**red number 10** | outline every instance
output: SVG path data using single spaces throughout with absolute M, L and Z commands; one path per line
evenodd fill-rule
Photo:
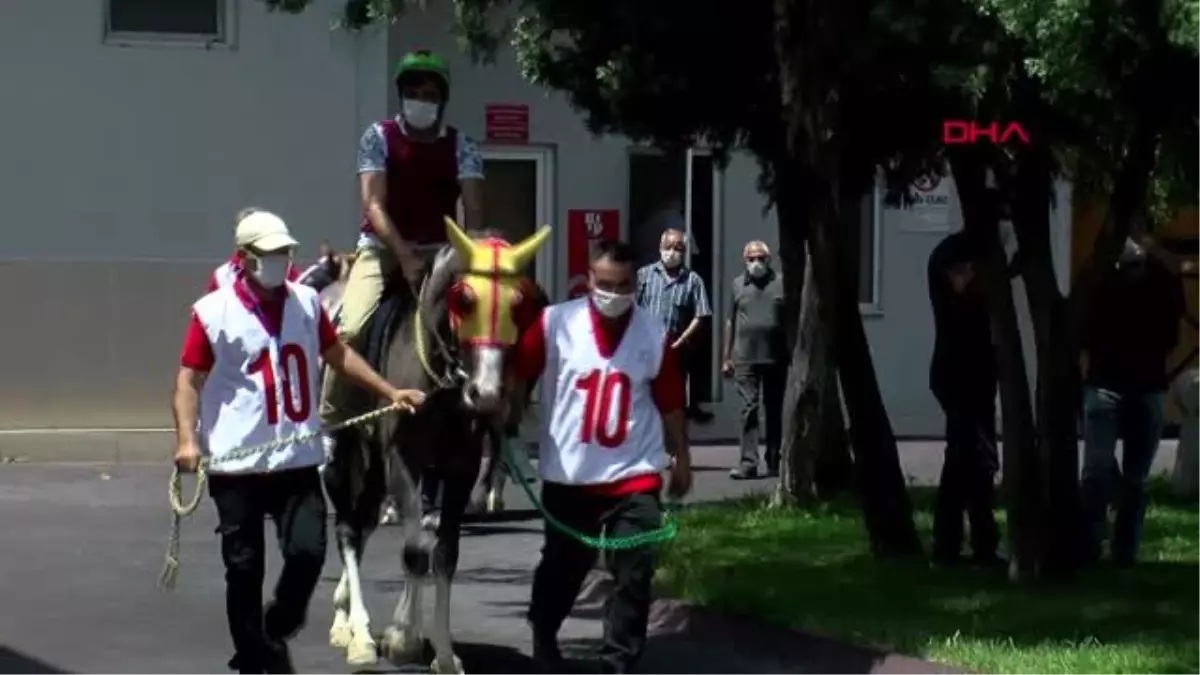
M 584 376 L 577 379 L 575 386 L 586 393 L 585 406 L 581 429 L 581 442 L 590 444 L 593 440 L 603 447 L 614 448 L 623 444 L 627 437 L 631 407 L 632 388 L 630 378 L 625 373 L 618 371 L 603 372 L 596 368 Z M 614 397 L 617 408 L 616 429 L 609 429 Z
M 282 344 L 279 350 L 283 380 L 283 411 L 289 420 L 298 423 L 308 420 L 311 412 L 311 394 L 309 372 L 306 354 L 299 345 L 292 343 Z M 275 426 L 279 421 L 279 403 L 276 392 L 275 369 L 272 363 L 269 349 L 264 349 L 247 370 L 249 374 L 262 374 L 263 383 L 266 399 L 266 414 L 268 423 Z M 293 391 L 293 382 L 298 391 Z

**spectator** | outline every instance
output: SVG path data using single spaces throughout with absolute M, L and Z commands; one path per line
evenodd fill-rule
M 975 266 L 983 251 L 978 239 L 963 231 L 947 236 L 932 252 L 927 269 L 927 279 L 935 326 L 935 344 L 930 370 L 930 388 L 946 416 L 944 461 L 936 497 L 934 519 L 934 561 L 939 564 L 953 565 L 961 562 L 965 510 L 970 526 L 972 562 L 983 565 L 997 564 L 998 530 L 994 515 L 994 477 L 1000 466 L 996 449 L 995 406 L 997 371 L 991 337 L 989 308 L 975 280 Z
M 637 273 L 636 294 L 637 304 L 664 324 L 672 348 L 678 353 L 680 363 L 689 363 L 694 356 L 701 329 L 712 314 L 704 282 L 698 274 L 684 265 L 685 234 L 677 229 L 666 229 L 660 240 L 660 261 L 640 268 Z M 711 413 L 701 410 L 697 402 L 689 395 L 688 418 L 695 421 L 706 422 L 712 419 Z
M 1089 564 L 1099 560 L 1106 529 L 1107 513 L 1114 491 L 1119 492 L 1110 549 L 1114 563 L 1127 567 L 1136 561 L 1146 501 L 1145 482 L 1158 446 L 1164 420 L 1165 393 L 1168 385 L 1167 358 L 1176 345 L 1185 304 L 1181 282 L 1160 256 L 1148 253 L 1149 238 L 1128 238 L 1116 265 L 1102 275 L 1085 315 L 1083 352 L 1085 356 L 1083 498 L 1084 533 L 1083 554 Z M 1115 450 L 1118 437 L 1124 442 L 1120 470 L 1116 470 Z
M 783 279 L 770 265 L 770 250 L 763 241 L 751 241 L 745 245 L 743 252 L 745 271 L 733 280 L 731 308 L 724 330 L 722 370 L 725 375 L 733 377 L 743 404 L 741 412 L 741 456 L 739 466 L 730 472 L 730 477 L 736 480 L 758 477 L 759 429 L 759 412 L 762 407 L 766 434 L 765 462 L 767 476 L 778 475 L 780 457 L 782 408 L 787 359 L 785 334 L 783 322 Z

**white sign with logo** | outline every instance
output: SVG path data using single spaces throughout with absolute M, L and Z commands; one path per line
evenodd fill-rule
M 901 220 L 901 230 L 912 232 L 949 232 L 952 228 L 951 217 L 954 206 L 950 181 L 937 176 L 918 178 L 913 184 L 913 193 L 915 200 L 908 208 L 903 210 L 904 216 Z

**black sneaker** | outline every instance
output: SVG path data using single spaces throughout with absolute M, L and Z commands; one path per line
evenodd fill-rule
M 296 672 L 290 656 L 290 652 L 285 641 L 272 641 L 268 643 L 265 672 L 271 674 L 290 674 Z
M 533 652 L 532 656 L 535 672 L 548 674 L 563 673 L 567 672 L 566 663 L 563 657 L 556 636 L 539 636 L 535 630 L 533 641 Z
M 243 674 L 256 673 L 260 674 L 265 672 L 261 667 L 256 667 L 251 663 L 250 659 L 243 658 L 240 653 L 236 653 L 227 661 L 227 666 L 229 670 Z
M 729 478 L 736 480 L 743 480 L 754 479 L 759 476 L 757 466 L 739 466 L 729 472 Z

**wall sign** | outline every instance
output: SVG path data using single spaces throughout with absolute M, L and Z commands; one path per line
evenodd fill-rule
M 617 240 L 620 235 L 618 209 L 572 209 L 567 212 L 568 240 L 567 264 L 568 298 L 574 298 L 587 293 L 587 276 L 592 250 L 600 241 Z
M 953 207 L 950 181 L 935 175 L 918 178 L 913 184 L 915 200 L 908 208 L 901 210 L 901 230 L 913 232 L 948 232 L 951 228 L 951 211 Z
M 485 134 L 487 143 L 524 144 L 529 142 L 530 111 L 528 104 L 496 103 L 485 105 Z

